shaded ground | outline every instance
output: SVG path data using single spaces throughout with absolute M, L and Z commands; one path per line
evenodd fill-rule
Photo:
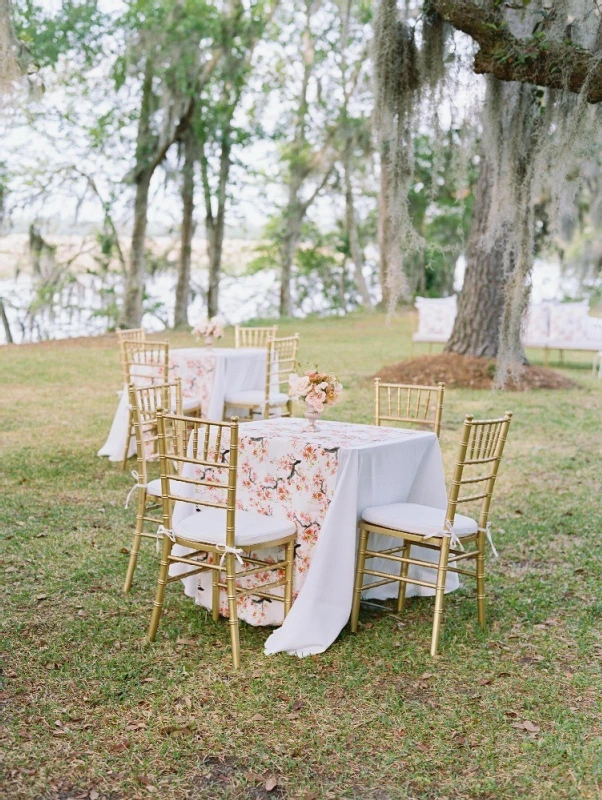
M 425 355 L 382 368 L 376 375 L 387 382 L 430 385 L 443 382 L 450 388 L 492 389 L 495 370 L 495 361 L 490 359 L 442 353 L 434 355 Z M 521 391 L 535 389 L 565 389 L 574 388 L 577 384 L 565 376 L 554 370 L 539 366 L 523 367 L 519 383 L 511 381 L 507 389 Z

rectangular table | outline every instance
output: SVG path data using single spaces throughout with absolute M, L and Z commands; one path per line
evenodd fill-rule
M 225 396 L 229 393 L 251 390 L 265 390 L 267 357 L 267 350 L 260 348 L 205 348 L 197 347 L 170 350 L 168 380 L 172 381 L 179 377 L 182 382 L 184 409 L 200 406 L 202 416 L 208 419 L 222 420 Z M 107 441 L 97 455 L 106 456 L 112 461 L 121 461 L 126 441 L 129 397 L 126 385 L 120 398 Z M 135 439 L 131 437 L 129 455 L 135 455 Z M 147 384 L 151 380 L 145 374 L 144 380 Z
M 310 432 L 304 419 L 287 418 L 264 420 L 240 425 L 237 508 L 289 519 L 295 522 L 297 530 L 293 607 L 283 624 L 283 604 L 246 596 L 238 599 L 238 616 L 252 625 L 281 625 L 267 640 L 265 650 L 267 654 L 283 651 L 301 656 L 322 652 L 334 641 L 348 620 L 351 610 L 357 537 L 357 524 L 363 510 L 370 506 L 396 502 L 422 503 L 445 509 L 446 495 L 439 442 L 434 433 L 327 421 L 318 422 L 318 431 Z M 206 608 L 211 608 L 211 575 L 201 574 L 184 580 L 185 592 Z M 397 596 L 397 583 L 367 591 L 367 596 L 382 598 Z M 407 596 L 434 594 L 430 588 L 408 585 Z M 194 511 L 190 504 L 176 504 L 174 520 Z M 411 566 L 414 575 L 431 580 L 433 575 L 427 569 Z M 446 592 L 458 588 L 458 575 L 448 574 Z M 420 548 L 418 558 L 434 562 L 436 552 Z M 227 617 L 227 604 L 224 594 L 220 602 L 220 613 Z M 173 565 L 171 574 L 177 574 L 179 565 Z M 257 578 L 246 578 L 245 586 Z

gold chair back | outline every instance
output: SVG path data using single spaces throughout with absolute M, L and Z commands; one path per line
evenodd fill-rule
M 458 505 L 465 504 L 479 504 L 478 526 L 482 531 L 486 530 L 492 496 L 513 412 L 506 412 L 502 418 L 483 420 L 474 420 L 472 415 L 466 415 L 463 427 L 459 450 L 453 478 L 449 493 L 446 519 L 452 527 Z
M 442 418 L 445 384 L 441 382 L 434 386 L 412 385 L 385 383 L 379 378 L 375 378 L 374 382 L 375 394 L 375 423 L 378 427 L 384 422 L 413 423 L 431 427 L 439 438 Z
M 266 327 L 243 327 L 237 324 L 235 327 L 235 348 L 264 348 L 269 346 L 270 341 L 276 337 L 278 327 L 277 325 Z
M 125 352 L 123 345 L 125 341 L 142 342 L 146 342 L 146 331 L 142 328 L 135 328 L 133 329 L 122 329 L 116 331 L 123 382 L 127 384 L 129 380 L 126 361 Z
M 237 478 L 239 425 L 236 417 L 229 422 L 219 422 L 157 411 L 157 421 L 163 503 L 163 526 L 170 530 L 173 505 L 177 500 L 197 506 L 226 509 L 226 546 L 235 547 L 236 482 Z M 170 447 L 170 441 L 180 442 L 182 436 L 188 437 L 187 449 L 179 452 Z M 218 500 L 210 499 L 203 491 L 203 487 L 211 489 L 211 497 L 218 496 Z M 193 469 L 186 469 L 187 477 L 181 475 L 185 465 L 190 465 Z M 169 480 L 175 473 L 178 477 L 177 483 Z M 183 495 L 182 486 L 190 487 Z M 174 437 L 173 430 L 178 431 Z
M 270 343 L 268 349 L 266 376 L 266 402 L 264 408 L 264 415 L 269 418 L 269 398 L 272 393 L 283 391 L 287 391 L 289 375 L 295 370 L 297 363 L 297 357 L 300 335 L 296 332 L 293 336 L 273 339 Z M 292 416 L 292 400 L 287 403 L 283 416 Z
M 123 344 L 127 378 L 126 384 L 133 383 L 137 386 L 164 383 L 168 383 L 169 357 L 169 343 L 156 341 L 149 342 L 131 341 L 125 340 Z
M 130 383 L 129 388 L 129 398 L 136 441 L 139 483 L 148 484 L 148 462 L 159 461 L 159 454 L 157 420 L 157 410 L 171 411 L 177 415 L 182 415 L 182 394 L 181 381 L 178 377 L 175 382 L 141 386 Z M 170 430 L 170 451 L 183 453 L 185 449 L 185 432 L 173 426 Z

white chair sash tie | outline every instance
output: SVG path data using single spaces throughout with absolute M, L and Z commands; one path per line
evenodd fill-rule
M 174 544 L 176 542 L 176 538 L 174 533 L 171 529 L 165 528 L 162 524 L 157 528 L 156 541 L 156 548 L 157 554 L 159 551 L 159 542 L 163 536 L 167 536 Z
M 446 520 L 444 524 L 444 530 L 424 537 L 426 539 L 434 538 L 439 536 L 444 537 L 450 537 L 450 547 L 459 549 L 464 552 L 464 548 L 450 521 Z
M 498 552 L 494 544 L 491 531 L 491 523 L 488 521 L 485 528 L 478 527 L 478 532 L 484 532 L 492 550 L 492 552 L 495 558 L 499 558 Z
M 139 489 L 146 489 L 149 484 L 144 484 L 140 482 L 140 478 L 139 474 L 136 470 L 132 470 L 131 473 L 136 482 L 130 489 L 126 498 L 125 504 L 125 508 L 127 509 L 133 493 Z
M 228 553 L 234 554 L 236 558 L 240 565 L 244 565 L 243 559 L 241 558 L 241 554 L 244 552 L 242 548 L 232 547 L 226 544 L 216 544 L 215 546 L 217 551 L 222 553 L 219 563 L 220 569 L 223 569 L 225 560 Z

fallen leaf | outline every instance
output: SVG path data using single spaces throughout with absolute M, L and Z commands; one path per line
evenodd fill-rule
M 266 720 L 264 719 L 266 718 L 262 715 L 258 713 L 252 717 L 250 721 L 257 721 L 257 722 Z
M 521 730 L 526 731 L 531 734 L 536 734 L 540 732 L 540 728 L 529 720 L 523 720 L 525 721 L 512 723 L 511 727 Z
M 47 599 L 47 595 L 43 594 L 41 594 L 36 597 L 37 602 L 40 602 L 46 599 Z
M 89 794 L 89 800 L 98 800 L 99 796 L 100 797 L 99 793 L 95 790 L 91 790 Z
M 197 643 L 195 640 L 182 638 L 178 638 L 176 641 L 176 645 L 179 646 L 185 646 L 196 645 Z
M 487 678 L 489 679 L 483 679 L 479 680 L 479 684 L 483 686 L 492 684 L 493 683 L 493 679 L 491 678 Z
M 130 550 L 128 548 L 124 547 L 122 547 L 119 552 L 122 554 L 128 555 L 130 554 Z
M 270 792 L 277 788 L 278 784 L 277 780 L 272 777 L 267 779 L 264 785 L 265 791 Z
M 190 697 L 188 696 L 183 696 L 183 698 L 182 699 L 185 704 L 189 710 L 192 708 L 192 702 Z
M 170 735 L 174 733 L 187 731 L 191 730 L 190 729 L 188 724 L 182 725 L 173 724 L 165 726 L 160 729 L 161 733 L 166 735 Z
M 304 704 L 303 700 L 299 699 L 292 704 L 291 710 L 294 712 L 298 711 L 302 708 L 303 708 Z
M 111 745 L 110 744 L 108 749 L 112 752 L 116 753 L 125 751 L 130 747 L 130 743 L 126 738 L 121 741 L 115 743 Z

